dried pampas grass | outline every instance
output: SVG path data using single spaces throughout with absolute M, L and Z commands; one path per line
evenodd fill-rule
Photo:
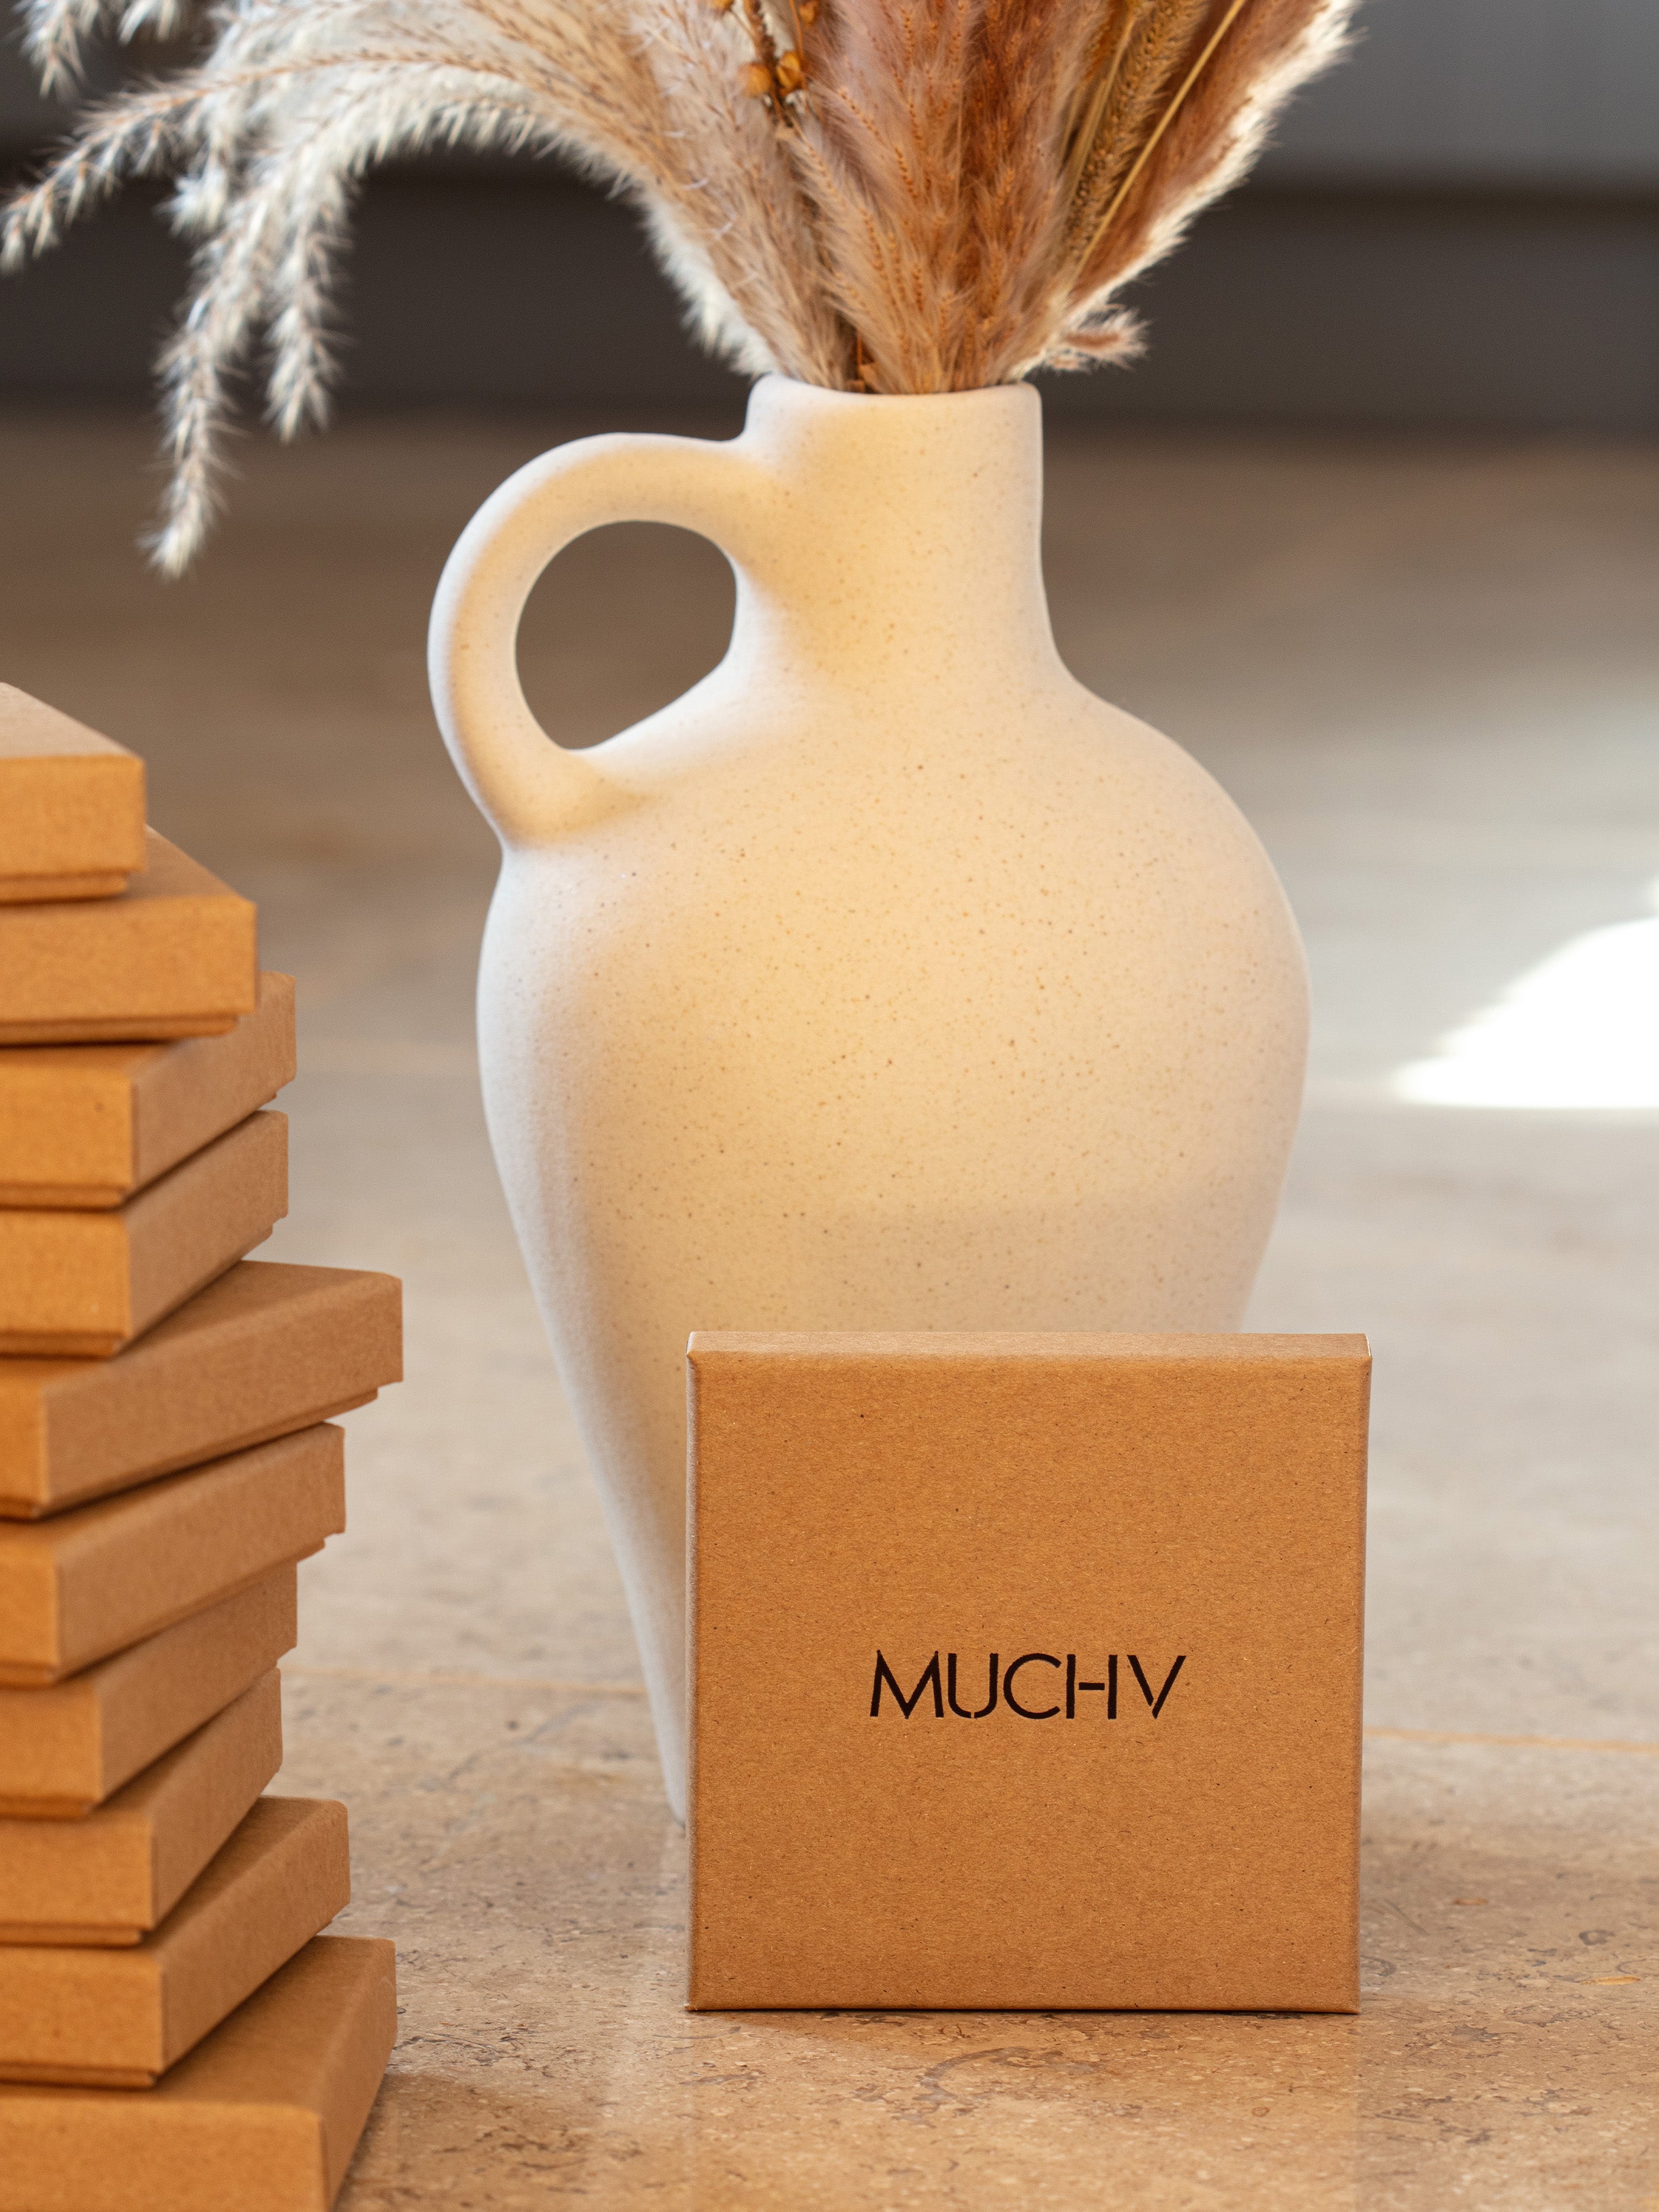
M 166 78 L 91 108 L 70 148 L 6 212 L 3 260 L 16 267 L 131 176 L 171 176 L 170 218 L 196 245 L 195 289 L 161 362 L 173 474 L 155 557 L 170 573 L 188 564 L 209 526 L 232 378 L 263 342 L 270 416 L 283 435 L 325 418 L 332 368 L 326 331 L 334 273 L 355 188 L 372 164 L 438 146 L 559 154 L 634 199 L 704 342 L 742 368 L 859 392 L 925 393 L 977 388 L 1133 352 L 1137 331 L 1115 295 L 1177 241 L 1195 213 L 1243 173 L 1286 96 L 1339 52 L 1356 0 L 226 0 L 205 13 L 188 0 L 24 0 L 29 51 L 49 88 L 73 86 L 86 40 L 101 32 L 196 37 L 200 57 Z

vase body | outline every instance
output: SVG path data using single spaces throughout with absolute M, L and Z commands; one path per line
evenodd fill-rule
M 919 399 L 855 398 L 765 379 L 738 441 L 605 438 L 561 449 L 504 485 L 457 547 L 434 614 L 434 694 L 452 750 L 504 846 L 481 963 L 478 1030 L 490 1136 L 538 1301 L 605 1503 L 639 1639 L 671 1800 L 684 1802 L 684 1345 L 691 1329 L 1211 1331 L 1237 1328 L 1275 1211 L 1301 1100 L 1308 1000 L 1300 940 L 1269 860 L 1231 801 L 1182 749 L 1084 690 L 1057 658 L 1040 580 L 1041 403 L 1027 386 Z M 587 752 L 562 753 L 530 721 L 511 659 L 523 598 L 557 545 L 598 521 L 678 521 L 714 538 L 738 574 L 734 634 L 720 666 L 672 706 Z

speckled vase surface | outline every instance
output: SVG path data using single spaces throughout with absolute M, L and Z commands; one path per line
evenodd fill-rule
M 430 665 L 436 711 L 457 766 L 504 848 L 481 961 L 478 1033 L 494 1150 L 560 1369 L 600 1486 L 640 1643 L 671 1799 L 684 1804 L 684 1345 L 691 1329 L 1236 1329 L 1273 1218 L 1300 1104 L 1308 1001 L 1301 942 L 1271 863 L 1231 800 L 1181 748 L 1084 690 L 1057 657 L 1040 573 L 1041 401 L 1027 386 L 920 398 L 842 395 L 766 378 L 733 442 L 617 434 L 568 444 L 522 469 L 483 507 L 452 555 L 434 609 Z M 622 520 L 675 523 L 713 538 L 737 572 L 734 633 L 721 665 L 672 706 L 587 751 L 560 750 L 531 716 L 516 676 L 515 634 L 527 593 L 553 555 L 581 532 Z

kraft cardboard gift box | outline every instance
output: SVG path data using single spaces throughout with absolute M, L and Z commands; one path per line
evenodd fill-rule
M 332 1802 L 267 1796 L 259 1801 L 156 1931 L 128 1948 L 18 1946 L 0 1948 L 0 2079 L 131 2088 L 148 2087 L 332 1919 L 350 1899 L 346 1808 Z
M 130 875 L 143 867 L 145 781 L 143 762 L 124 748 L 9 685 L 0 684 L 0 903 L 109 896 L 125 890 Z
M 0 1044 L 87 1042 L 129 1039 L 150 1040 L 225 1033 L 258 1003 L 257 916 L 254 906 L 152 830 L 146 833 L 144 866 L 122 894 L 105 899 L 0 905 Z
M 0 2085 L 0 2212 L 326 2212 L 339 2191 L 398 2035 L 394 1948 L 389 1940 L 317 1936 L 147 2093 Z
M 0 686 L 0 2207 L 40 2212 L 228 2203 L 243 2212 L 322 2212 L 337 2191 L 396 2035 L 392 1946 L 314 1940 L 350 1897 L 343 1807 L 258 1796 L 282 1762 L 280 1681 L 270 1663 L 294 1643 L 295 1563 L 343 1526 L 343 1437 L 322 1417 L 365 1402 L 402 1370 L 398 1285 L 352 1271 L 239 1266 L 286 1210 L 286 1121 L 262 1109 L 295 1072 L 292 982 L 258 974 L 255 908 L 142 824 L 143 765 L 97 736 Z
M 0 1946 L 30 1943 L 61 1946 L 131 1945 L 160 1923 L 240 1822 L 279 1769 L 283 1754 L 280 1677 L 272 1670 L 119 1791 L 110 1802 L 74 1820 L 0 1817 Z
M 0 1686 L 50 1685 L 209 1606 L 284 1562 L 308 1556 L 345 1527 L 343 1430 L 325 1423 L 41 1522 L 0 1523 Z
M 297 1641 L 296 1568 L 290 1561 L 198 1613 L 54 1686 L 0 1689 L 0 1816 L 76 1820 L 108 1798 L 260 1680 Z
M 295 1073 L 295 994 L 291 978 L 269 972 L 260 976 L 258 1004 L 222 1036 L 145 1043 L 9 1046 L 0 1048 L 0 1206 L 64 1208 L 115 1206 L 271 1100 Z
M 693 2008 L 1357 2009 L 1357 1869 L 1368 1349 L 1358 1336 L 693 1335 L 690 1352 L 692 1772 L 689 2004 Z
M 113 1211 L 0 1208 L 0 1354 L 47 1357 L 108 1356 L 137 1337 L 269 1237 L 288 1206 L 286 1115 L 257 1112 Z
M 401 1287 L 396 1277 L 365 1271 L 246 1261 L 233 1267 L 133 1344 L 109 1359 L 0 1360 L 0 1518 L 47 1515 L 325 1419 L 373 1400 L 380 1387 L 401 1379 Z

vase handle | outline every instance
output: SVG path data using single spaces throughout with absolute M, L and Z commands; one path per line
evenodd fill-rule
M 473 800 L 507 846 L 540 842 L 574 825 L 602 799 L 606 779 L 598 763 L 550 738 L 527 705 L 519 676 L 516 647 L 520 618 L 532 588 L 560 550 L 588 530 L 621 521 L 653 521 L 689 528 L 713 539 L 735 567 L 748 564 L 760 515 L 764 472 L 738 441 L 717 441 L 659 435 L 612 434 L 568 442 L 520 468 L 487 500 L 464 531 L 447 562 L 435 595 L 428 635 L 428 673 L 434 710 L 448 750 Z

